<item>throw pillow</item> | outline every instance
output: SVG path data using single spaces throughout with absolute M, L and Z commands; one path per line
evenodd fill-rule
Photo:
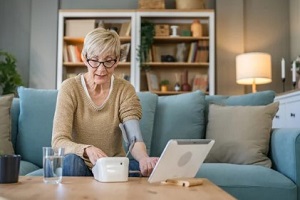
M 154 123 L 153 136 L 151 146 L 151 156 L 160 156 L 165 146 L 170 139 L 195 139 L 204 138 L 205 130 L 205 121 L 204 117 L 205 101 L 205 94 L 199 91 L 195 91 L 190 93 L 170 96 L 159 96 L 155 114 Z
M 142 108 L 142 118 L 140 121 L 140 126 L 143 138 L 144 141 L 147 149 L 148 154 L 150 153 L 153 131 L 154 119 L 156 107 L 157 106 L 158 96 L 155 94 L 148 92 L 138 92 L 137 94 L 140 100 L 140 101 Z
M 20 111 L 18 127 L 19 127 L 19 132 L 17 138 L 16 151 L 20 153 L 23 160 L 30 162 L 40 167 L 44 166 L 43 165 L 42 154 L 42 147 L 51 146 L 52 131 L 54 114 L 56 105 L 57 94 L 57 90 L 41 89 L 35 89 L 22 87 L 18 87 L 18 91 L 20 102 Z
M 255 164 L 267 167 L 271 167 L 271 161 L 268 157 L 270 134 L 272 126 L 272 121 L 277 111 L 280 103 L 276 102 L 265 106 L 223 106 L 211 104 L 209 108 L 209 113 L 206 137 L 209 139 L 214 139 L 215 143 L 206 159 L 206 162 L 241 164 Z
M 0 154 L 14 154 L 14 151 L 11 140 L 11 118 L 10 111 L 12 102 L 14 95 L 12 94 L 8 94 L 10 95 L 5 95 L 1 97 L 0 98 Z

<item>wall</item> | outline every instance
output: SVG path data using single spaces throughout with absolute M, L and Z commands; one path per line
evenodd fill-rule
M 289 5 L 288 1 L 284 0 L 245 0 L 245 28 L 245 52 L 261 51 L 271 54 L 272 58 L 272 83 L 263 85 L 258 85 L 257 90 L 264 90 L 271 89 L 277 92 L 282 92 L 281 71 L 281 58 L 285 58 L 286 61 L 289 61 L 290 51 L 290 47 L 289 40 L 290 42 L 289 27 Z M 286 67 L 286 89 L 288 90 L 292 88 L 291 77 L 291 73 L 289 67 Z
M 228 0 L 224 1 L 217 1 L 216 6 L 216 63 L 217 67 L 216 74 L 216 93 L 225 95 L 232 94 L 240 94 L 244 93 L 244 87 L 236 84 L 235 63 L 235 57 L 239 54 L 244 52 L 244 8 L 244 2 L 240 0 Z
M 272 83 L 264 85 L 257 85 L 257 91 L 270 89 L 279 93 L 282 92 L 280 62 L 282 57 L 289 61 L 290 50 L 289 47 L 289 5 L 288 1 L 282 0 L 246 0 L 242 1 L 238 0 L 229 0 L 225 1 L 216 1 L 217 38 L 216 41 L 217 49 L 217 84 L 217 94 L 238 94 L 251 92 L 251 86 L 243 86 L 235 84 L 235 56 L 241 53 L 259 51 L 269 53 L 272 57 Z M 291 74 L 287 66 L 286 71 L 287 78 L 286 89 L 291 89 Z
M 300 56 L 300 0 L 290 0 L 290 39 L 291 37 L 290 44 L 290 49 L 291 53 L 290 57 L 290 61 L 294 60 L 299 54 Z
M 30 73 L 29 87 L 35 88 L 54 89 L 56 86 L 56 59 L 57 43 L 58 9 L 58 1 L 40 0 L 32 0 L 31 24 L 30 49 Z
M 31 8 L 31 0 L 1 0 L 0 3 L 0 50 L 8 52 L 16 57 L 17 61 L 17 71 L 21 74 L 24 84 L 27 85 L 29 84 L 29 67 L 30 45 L 30 40 Z

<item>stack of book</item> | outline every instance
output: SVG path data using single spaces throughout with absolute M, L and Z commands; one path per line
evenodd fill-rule
M 201 41 L 191 43 L 187 61 L 188 63 L 201 62 L 208 62 L 209 54 L 209 41 L 205 40 L 199 40 Z

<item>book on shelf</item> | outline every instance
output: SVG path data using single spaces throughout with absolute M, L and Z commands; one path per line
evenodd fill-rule
M 82 61 L 81 58 L 81 53 L 80 53 L 81 51 L 78 46 L 74 45 L 67 45 L 68 59 L 69 57 L 68 61 L 70 62 L 77 63 Z
M 90 19 L 70 19 L 65 21 L 66 25 L 65 36 L 72 37 L 85 37 L 87 33 L 88 33 L 94 29 L 95 29 L 96 20 Z
M 208 62 L 209 52 L 209 47 L 208 43 L 209 44 L 207 40 L 201 40 L 198 42 L 197 53 L 195 62 Z
M 128 43 L 124 43 L 126 44 L 121 44 L 121 53 L 120 62 L 126 62 L 128 59 L 129 52 L 130 50 L 130 45 L 132 44 Z
M 68 53 L 67 46 L 66 43 L 63 47 L 63 62 L 70 62 L 69 56 Z
M 190 45 L 190 49 L 189 51 L 188 58 L 187 62 L 190 63 L 196 62 L 195 61 L 196 55 L 198 47 L 198 46 L 197 42 L 192 42 Z
M 123 37 L 122 36 L 124 37 L 125 36 L 130 36 L 131 24 L 131 22 L 130 21 L 122 23 L 120 28 L 119 35 L 119 36 Z
M 207 90 L 208 82 L 208 78 L 207 74 L 196 74 L 193 80 L 192 90 L 194 91 L 197 90 L 201 90 L 202 92 L 206 92 Z

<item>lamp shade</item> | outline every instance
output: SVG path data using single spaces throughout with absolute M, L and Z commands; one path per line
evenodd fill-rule
M 236 82 L 239 84 L 251 85 L 252 84 L 264 84 L 269 83 L 272 81 L 271 76 L 271 57 L 269 54 L 265 53 L 254 52 L 252 53 L 247 53 L 241 54 L 236 57 Z

